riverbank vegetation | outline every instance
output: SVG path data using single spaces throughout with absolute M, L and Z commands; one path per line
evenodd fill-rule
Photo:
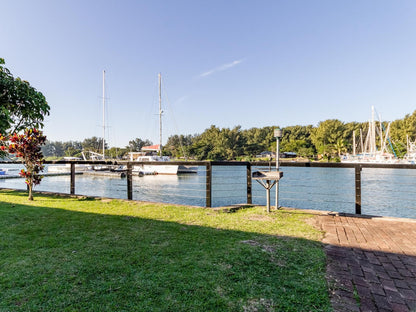
M 217 311 L 329 311 L 330 306 L 325 278 L 325 256 L 320 240 L 322 234 L 306 222 L 311 216 L 303 212 L 282 210 L 268 214 L 261 207 L 245 209 L 234 213 L 215 212 L 209 209 L 103 199 L 64 197 L 37 194 L 35 201 L 29 203 L 24 192 L 0 190 L 0 234 L 2 238 L 0 252 L 0 310 L 11 311 Z
M 199 160 L 251 160 L 264 151 L 276 151 L 276 140 L 273 135 L 274 126 L 259 128 L 243 129 L 239 126 L 232 128 L 220 128 L 213 125 L 201 134 L 195 135 L 175 135 L 170 137 L 164 147 L 164 154 L 176 158 L 187 158 Z M 368 131 L 368 122 L 359 123 L 355 122 L 345 123 L 336 119 L 321 121 L 317 126 L 308 125 L 304 126 L 291 126 L 283 128 L 283 135 L 280 146 L 281 152 L 292 152 L 301 157 L 312 159 L 337 159 L 347 153 L 352 153 L 353 135 L 355 130 L 356 142 L 359 142 L 360 128 L 364 134 Z M 402 119 L 396 120 L 391 123 L 390 132 L 391 144 L 389 148 L 393 147 L 397 156 L 403 156 L 406 152 L 407 136 L 412 140 L 416 140 L 416 111 L 411 115 L 407 115 Z M 81 150 L 92 150 L 98 152 L 102 149 L 102 142 L 96 136 L 81 142 L 48 142 L 43 150 L 45 157 L 81 156 Z M 113 158 L 123 158 L 131 151 L 139 151 L 141 147 L 153 144 L 148 140 L 137 138 L 129 142 L 129 146 L 122 148 L 112 147 L 106 149 L 106 156 Z M 385 129 L 388 123 L 383 123 Z

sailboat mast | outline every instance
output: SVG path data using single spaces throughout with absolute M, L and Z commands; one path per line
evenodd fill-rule
M 160 72 L 158 76 L 159 84 L 159 137 L 160 141 L 159 148 L 159 155 L 162 156 L 162 115 L 163 113 L 161 103 L 161 74 Z
M 355 133 L 355 129 L 353 132 L 353 155 L 356 156 L 356 142 Z
M 105 159 L 105 70 L 103 70 L 103 79 L 102 83 L 103 83 L 102 91 L 102 95 L 103 113 L 103 130 L 102 147 L 102 151 L 103 159 Z
M 373 154 L 375 153 L 377 149 L 376 146 L 376 136 L 375 119 L 375 113 L 374 106 L 372 106 L 372 112 L 371 129 L 371 151 L 369 151 Z

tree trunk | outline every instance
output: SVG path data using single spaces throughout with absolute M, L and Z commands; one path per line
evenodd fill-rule
M 28 189 L 29 193 L 28 200 L 33 201 L 33 195 L 32 191 L 33 187 L 33 183 L 29 183 L 28 185 Z

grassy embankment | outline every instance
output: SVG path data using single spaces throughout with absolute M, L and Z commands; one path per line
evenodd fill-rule
M 325 256 L 319 241 L 322 234 L 305 222 L 309 215 L 301 212 L 280 211 L 267 214 L 263 208 L 246 209 L 233 213 L 221 213 L 206 209 L 121 201 L 36 195 L 34 202 L 28 202 L 26 193 L 2 190 L 0 194 L 0 311 L 329 311 L 330 307 L 325 279 Z

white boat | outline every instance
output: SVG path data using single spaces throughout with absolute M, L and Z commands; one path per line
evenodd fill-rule
M 0 168 L 0 175 L 4 176 L 9 175 L 18 176 L 20 171 L 21 171 L 21 169 L 15 168 Z
M 71 164 L 65 164 L 61 165 L 49 165 L 47 168 L 47 172 L 50 173 L 70 173 L 71 169 Z M 84 172 L 90 170 L 91 170 L 91 165 L 79 164 L 75 164 L 75 172 Z M 64 157 L 63 159 L 67 161 L 70 161 L 81 160 L 81 158 L 77 157 Z
M 407 152 L 403 159 L 403 163 L 410 164 L 416 164 L 416 141 L 411 141 L 407 135 Z
M 341 162 L 348 163 L 372 163 L 385 164 L 400 163 L 400 161 L 396 155 L 394 154 L 394 150 L 390 142 L 389 134 L 390 128 L 390 122 L 388 125 L 386 130 L 383 129 L 383 125 L 380 119 L 379 125 L 380 124 L 379 128 L 376 127 L 375 118 L 374 119 L 375 113 L 374 107 L 372 107 L 372 118 L 369 122 L 369 128 L 366 137 L 365 141 L 363 141 L 362 131 L 360 129 L 360 144 L 359 144 L 361 152 L 356 154 L 355 132 L 353 132 L 353 154 L 347 154 L 341 158 Z M 376 139 L 376 132 L 378 132 L 378 136 L 380 141 L 380 148 L 377 148 Z M 390 152 L 388 146 L 393 150 L 393 153 Z
M 172 175 L 190 173 L 197 173 L 198 169 L 198 166 L 186 165 L 172 165 L 168 164 L 160 165 L 144 164 L 142 165 L 137 165 L 133 166 L 133 173 L 141 172 L 146 175 L 151 174 L 157 174 Z M 142 148 L 143 152 L 133 152 L 129 153 L 130 157 L 130 161 L 147 162 L 168 162 L 172 160 L 167 156 L 161 156 L 150 154 L 149 150 L 154 152 L 159 149 L 159 145 L 155 145 L 153 146 L 147 146 Z
M 144 164 L 140 165 L 133 165 L 133 173 L 137 172 L 141 172 L 146 175 L 153 174 L 157 174 L 174 175 L 178 174 L 179 165 L 159 165 Z M 140 156 L 135 159 L 135 161 L 142 162 L 166 162 L 170 161 L 169 157 L 165 156 L 149 155 Z

